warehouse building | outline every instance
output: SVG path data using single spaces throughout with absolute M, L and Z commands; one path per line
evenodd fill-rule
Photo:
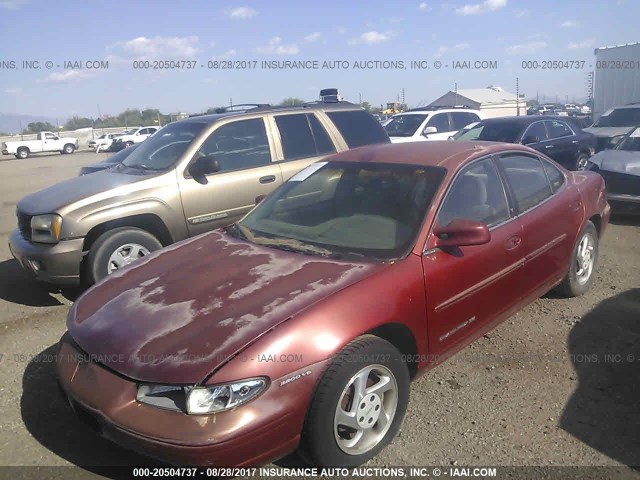
M 437 107 L 444 107 L 465 106 L 472 109 L 476 109 L 484 112 L 488 118 L 495 117 L 519 115 L 526 115 L 526 104 L 523 98 L 518 99 L 515 94 L 504 91 L 501 87 L 490 86 L 486 88 L 472 89 L 459 89 L 455 91 L 450 91 L 434 101 L 428 106 Z

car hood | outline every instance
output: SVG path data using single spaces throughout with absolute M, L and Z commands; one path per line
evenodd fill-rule
M 581 129 L 585 132 L 591 133 L 597 137 L 604 137 L 611 138 L 617 136 L 624 135 L 636 127 L 588 127 Z
M 75 177 L 53 185 L 24 197 L 18 202 L 17 209 L 24 213 L 30 215 L 53 213 L 57 212 L 61 209 L 78 201 L 120 187 L 138 182 L 148 178 L 148 175 L 128 174 L 104 170 L 92 175 Z
M 388 265 L 380 262 L 354 263 L 283 251 L 251 244 L 232 237 L 220 231 L 214 231 L 163 249 L 110 276 L 84 294 L 71 309 L 67 322 L 68 330 L 81 349 L 111 369 L 135 380 L 154 383 L 196 384 L 203 381 L 215 370 L 253 341 L 308 306 Z
M 622 173 L 630 175 L 640 176 L 640 152 L 617 150 L 604 150 L 591 157 L 589 161 L 597 165 L 600 170 Z
M 423 140 L 427 140 L 423 138 L 425 137 L 416 138 L 416 137 L 411 136 L 409 137 L 390 137 L 391 142 L 394 143 L 403 143 L 414 142 Z
M 116 165 L 121 162 L 112 162 L 103 161 L 83 166 L 80 171 L 81 173 L 84 172 L 84 174 L 89 173 L 94 173 L 100 171 L 105 170 L 112 167 Z

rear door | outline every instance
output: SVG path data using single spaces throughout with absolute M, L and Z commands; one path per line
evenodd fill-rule
M 263 118 L 255 118 L 232 121 L 222 124 L 211 133 L 196 153 L 192 162 L 200 156 L 213 156 L 219 163 L 221 167 L 220 171 L 206 176 L 204 182 L 198 182 L 188 173 L 188 167 L 179 174 L 178 181 L 189 232 L 191 236 L 235 222 L 255 206 L 256 197 L 268 194 L 282 184 L 282 175 L 279 165 L 273 162 L 274 150 Z
M 425 126 L 425 127 L 434 127 L 437 129 L 437 133 L 428 134 L 426 137 L 427 140 L 446 140 L 455 133 L 455 131 L 451 123 L 449 113 L 445 112 L 435 112 L 430 117 Z
M 477 246 L 465 246 L 445 250 L 434 248 L 435 236 L 429 238 L 423 260 L 423 269 L 425 277 L 428 324 L 428 340 L 431 354 L 443 354 L 456 344 L 462 342 L 520 301 L 522 290 L 522 265 L 524 261 L 524 251 L 522 247 L 522 227 L 519 220 L 511 215 L 503 182 L 492 158 L 486 158 L 472 163 L 457 175 L 443 201 L 437 216 L 436 224 L 445 225 L 456 218 L 472 219 L 486 224 L 490 227 L 491 239 L 489 243 Z
M 552 285 L 566 274 L 577 231 L 580 226 L 583 208 L 580 195 L 576 188 L 568 184 L 564 174 L 550 162 L 531 155 L 518 152 L 502 155 L 498 161 L 509 188 L 514 205 L 514 212 L 520 219 L 522 224 L 525 258 L 523 282 L 527 295 L 540 296 L 550 289 Z
M 579 140 L 570 126 L 565 122 L 557 120 L 546 120 L 545 124 L 548 134 L 549 144 L 553 146 L 545 153 L 562 165 L 569 169 L 574 170 L 579 151 Z
M 314 113 L 305 112 L 273 115 L 272 119 L 274 128 L 278 158 L 283 160 L 280 164 L 283 181 L 287 180 L 296 173 L 310 164 L 336 152 L 337 148 L 327 131 L 325 127 Z
M 452 122 L 453 132 L 451 132 L 451 136 L 468 125 L 480 121 L 480 119 L 478 115 L 472 112 L 459 111 L 461 112 L 450 112 Z

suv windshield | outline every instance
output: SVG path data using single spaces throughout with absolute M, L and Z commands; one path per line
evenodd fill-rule
M 128 167 L 141 168 L 147 170 L 164 170 L 173 166 L 196 136 L 204 129 L 207 123 L 194 122 L 191 121 L 187 122 L 180 122 L 169 124 L 140 144 L 140 147 L 130 154 L 122 164 Z
M 409 137 L 414 135 L 427 116 L 428 115 L 412 114 L 408 114 L 406 115 L 401 115 L 395 116 L 384 126 L 385 130 L 390 137 Z
M 598 120 L 594 123 L 593 127 L 623 127 L 640 126 L 640 108 L 621 108 L 608 111 L 602 114 Z
M 452 138 L 455 140 L 469 140 L 492 141 L 511 143 L 516 143 L 522 129 L 521 125 L 515 123 L 505 122 L 493 122 L 489 123 L 479 122 L 470 128 L 466 128 L 456 133 Z
M 616 149 L 620 150 L 631 151 L 640 151 L 640 128 L 636 128 L 617 145 Z
M 444 168 L 400 164 L 345 162 L 319 162 L 298 173 L 259 205 L 242 220 L 227 230 L 230 234 L 257 244 L 314 255 L 345 257 L 363 257 L 382 260 L 391 260 L 406 255 L 414 243 L 426 212 L 445 174 Z

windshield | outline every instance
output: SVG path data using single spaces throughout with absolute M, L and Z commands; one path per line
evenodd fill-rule
M 164 170 L 173 166 L 196 136 L 204 129 L 207 123 L 191 122 L 177 122 L 166 126 L 140 144 L 141 145 L 122 162 L 126 167 L 139 167 L 148 170 Z
M 398 164 L 345 162 L 318 162 L 293 177 L 230 229 L 229 233 L 253 243 L 315 255 L 345 257 L 363 257 L 382 260 L 401 258 L 412 248 L 426 212 L 445 174 L 444 168 Z
M 631 151 L 640 151 L 640 128 L 636 128 L 617 145 L 616 149 L 620 150 Z
M 412 114 L 406 115 L 399 115 L 392 117 L 390 121 L 383 127 L 390 137 L 409 137 L 414 135 L 427 116 L 426 115 Z
M 593 127 L 623 127 L 640 126 L 640 108 L 621 108 L 608 111 L 602 114 L 598 120 L 594 123 Z
M 511 143 L 516 143 L 522 129 L 521 125 L 515 123 L 505 122 L 494 122 L 488 123 L 480 122 L 470 128 L 466 128 L 456 133 L 452 138 L 455 140 L 470 140 L 491 141 Z

